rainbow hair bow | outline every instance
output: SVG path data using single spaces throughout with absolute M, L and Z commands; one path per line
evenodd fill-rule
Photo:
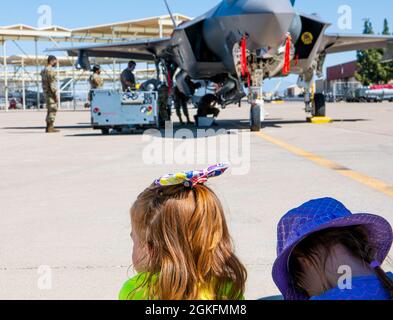
M 164 187 L 169 186 L 179 185 L 183 184 L 186 187 L 190 188 L 195 186 L 199 184 L 204 184 L 211 178 L 221 176 L 229 167 L 229 165 L 223 164 L 216 164 L 218 165 L 211 166 L 206 169 L 194 171 L 185 172 L 181 172 L 174 174 L 168 174 L 156 180 L 155 183 L 156 186 Z

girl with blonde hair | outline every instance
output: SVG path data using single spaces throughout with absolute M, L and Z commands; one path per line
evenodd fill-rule
M 200 171 L 183 172 L 167 175 L 157 180 L 138 197 L 131 210 L 132 238 L 134 243 L 133 254 L 133 265 L 139 275 L 126 282 L 120 293 L 120 300 L 239 300 L 244 299 L 245 284 L 247 275 L 245 268 L 234 253 L 233 245 L 230 237 L 221 202 L 213 191 L 205 185 L 208 179 L 219 176 L 229 168 L 224 165 L 216 165 Z

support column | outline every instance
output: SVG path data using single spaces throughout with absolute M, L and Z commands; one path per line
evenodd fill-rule
M 61 97 L 60 76 L 60 67 L 59 60 L 57 60 L 57 66 L 56 64 L 57 74 L 57 92 L 58 106 L 59 111 L 61 108 Z
M 37 108 L 38 112 L 40 109 L 40 105 L 41 101 L 40 96 L 40 77 L 39 68 L 38 49 L 38 40 L 39 39 L 35 38 L 35 51 L 36 69 L 36 80 L 37 100 Z
M 22 58 L 22 62 L 21 60 L 22 68 L 22 96 L 23 110 L 26 110 L 26 94 L 25 77 L 25 61 L 23 55 Z
M 73 103 L 73 109 L 75 112 L 77 108 L 76 101 L 76 88 L 75 77 L 76 79 L 75 74 L 75 66 L 73 63 L 72 70 L 72 87 Z
M 160 18 L 159 21 L 159 38 L 163 38 L 163 25 L 162 18 Z
M 116 88 L 116 79 L 117 81 L 116 76 L 116 59 L 113 59 L 113 89 L 115 92 Z
M 5 111 L 7 112 L 9 108 L 9 97 L 8 78 L 8 70 L 7 55 L 6 44 L 6 40 L 4 40 L 2 44 L 3 44 L 3 59 L 4 77 L 4 87 L 5 105 Z

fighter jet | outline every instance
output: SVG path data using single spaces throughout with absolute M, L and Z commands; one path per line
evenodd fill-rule
M 294 6 L 296 0 L 223 0 L 217 6 L 194 20 L 177 25 L 172 18 L 175 27 L 172 36 L 167 38 L 150 39 L 66 49 L 71 56 L 78 56 L 78 64 L 80 68 L 89 68 L 89 57 L 101 57 L 124 58 L 156 62 L 158 76 L 170 87 L 175 83 L 181 92 L 191 97 L 194 93 L 189 81 L 202 80 L 219 84 L 216 94 L 222 106 L 239 101 L 247 95 L 251 110 L 251 131 L 261 131 L 261 117 L 262 91 L 264 79 L 285 76 L 291 74 L 299 74 L 299 85 L 304 88 L 306 111 L 315 116 L 325 116 L 324 103 L 311 103 L 311 89 L 315 75 L 321 76 L 326 55 L 333 53 L 374 48 L 387 48 L 385 60 L 393 60 L 393 37 L 386 36 L 360 35 L 355 36 L 325 33 L 330 24 L 315 15 L 308 15 L 297 12 Z

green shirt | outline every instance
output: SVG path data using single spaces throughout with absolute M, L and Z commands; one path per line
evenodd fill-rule
M 141 273 L 126 282 L 120 292 L 119 296 L 119 300 L 123 301 L 132 300 L 138 301 L 143 300 L 156 300 L 154 299 L 150 299 L 148 293 L 149 290 L 147 282 L 146 284 L 147 277 L 150 275 L 147 273 Z M 214 300 L 213 298 L 215 295 L 207 289 L 201 291 L 201 295 L 200 300 L 206 300 L 204 301 Z M 232 286 L 227 285 L 225 289 L 225 293 L 228 294 Z M 157 281 L 157 275 L 153 275 L 151 280 L 153 283 Z M 244 300 L 243 296 L 238 300 Z

